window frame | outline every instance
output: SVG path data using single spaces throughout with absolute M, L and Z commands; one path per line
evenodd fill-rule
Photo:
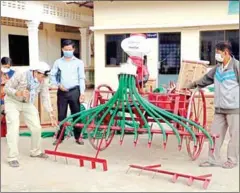
M 113 34 L 112 33 L 110 34 L 104 34 L 104 40 L 105 46 L 104 44 L 105 49 L 104 60 L 105 66 L 104 64 L 105 68 L 117 68 L 115 67 L 119 68 L 121 65 L 121 64 L 120 62 L 118 66 L 117 64 L 115 65 L 107 64 L 107 36 L 120 35 L 126 35 L 126 38 L 130 37 L 130 34 L 132 33 L 119 33 L 115 34 L 117 33 Z M 128 56 L 122 49 L 123 54 L 126 55 L 127 59 L 128 57 Z
M 30 65 L 30 60 L 29 45 L 29 36 L 24 34 L 15 34 L 9 33 L 8 36 L 8 48 L 9 56 L 13 61 L 13 62 L 12 66 L 15 67 L 29 67 Z M 27 44 L 28 50 L 27 49 L 28 57 L 27 55 L 28 59 L 28 64 L 19 64 L 15 63 L 14 59 L 15 58 L 11 56 L 10 49 L 10 37 L 13 36 L 11 37 L 16 36 L 27 38 L 27 42 L 28 40 Z
M 201 50 L 202 44 L 201 46 L 202 38 L 201 33 L 204 32 L 212 32 L 223 31 L 223 35 L 224 39 L 223 41 L 228 41 L 226 38 L 226 31 L 235 31 L 233 30 L 238 31 L 240 30 L 235 28 L 233 29 L 220 29 L 204 30 L 200 30 L 199 33 L 199 57 L 202 61 L 201 54 Z M 212 67 L 216 65 L 216 61 L 214 57 L 214 61 L 215 61 L 212 65 L 210 60 L 209 62 L 209 67 Z M 215 48 L 213 48 L 214 50 L 215 53 Z
M 165 32 L 157 32 L 158 44 L 157 50 L 158 54 L 158 66 L 157 64 L 158 75 L 179 75 L 181 67 L 182 57 L 182 36 L 183 38 L 182 33 L 182 31 L 170 31 L 172 32 L 165 31 L 167 32 L 163 31 Z M 159 63 L 160 61 L 160 52 L 159 48 L 160 40 L 160 35 L 162 34 L 180 34 L 180 57 L 179 72 L 176 74 L 161 74 L 160 71 L 161 64 Z

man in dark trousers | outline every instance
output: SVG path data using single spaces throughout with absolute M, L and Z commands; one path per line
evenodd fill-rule
M 56 60 L 50 73 L 51 75 L 51 80 L 52 84 L 58 86 L 57 98 L 58 114 L 58 121 L 61 121 L 65 119 L 67 115 L 68 105 L 70 106 L 71 114 L 74 114 L 80 111 L 80 103 L 84 102 L 85 82 L 85 76 L 84 65 L 83 61 L 75 57 L 73 53 L 75 49 L 74 42 L 70 40 L 64 40 L 62 48 L 63 53 L 63 57 L 57 60 Z M 82 145 L 85 143 L 79 140 L 81 132 L 81 129 L 77 128 L 74 128 L 74 135 L 76 143 Z M 57 140 L 52 144 L 56 145 L 58 139 L 59 139 L 62 128 L 59 129 L 57 136 Z M 64 134 L 61 139 L 61 143 L 64 139 Z
M 219 134 L 219 138 L 216 141 L 215 150 L 213 154 L 209 150 L 209 155 L 207 160 L 200 164 L 200 167 L 208 167 L 221 166 L 224 168 L 230 169 L 238 165 L 239 151 L 239 75 L 240 77 L 239 68 L 239 61 L 234 58 L 231 54 L 232 50 L 231 48 L 231 44 L 227 42 L 221 42 L 216 45 L 216 53 L 215 57 L 218 64 L 214 67 L 201 79 L 189 85 L 188 84 L 188 88 L 205 87 L 214 83 L 215 91 L 214 90 L 215 112 L 214 119 L 212 124 L 211 131 L 212 134 Z M 230 138 L 228 145 L 227 154 L 227 160 L 222 165 L 220 157 L 220 150 L 222 145 L 224 141 L 227 130 L 229 130 Z

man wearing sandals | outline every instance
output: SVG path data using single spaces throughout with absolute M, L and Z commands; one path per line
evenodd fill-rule
M 21 111 L 23 113 L 25 122 L 28 127 L 31 131 L 31 145 L 30 156 L 40 158 L 47 158 L 48 156 L 41 151 L 41 128 L 38 111 L 34 105 L 34 102 L 39 91 L 40 92 L 43 105 L 49 114 L 53 126 L 57 126 L 56 119 L 52 113 L 52 109 L 49 92 L 49 88 L 48 83 L 46 78 L 50 69 L 49 65 L 41 61 L 37 66 L 28 71 L 24 72 L 15 73 L 13 77 L 6 83 L 5 88 L 5 108 L 7 127 L 7 133 L 6 137 L 8 146 L 9 147 L 8 162 L 11 167 L 19 167 L 18 156 L 18 148 L 19 126 L 19 116 Z
M 212 134 L 218 134 L 220 135 L 218 139 L 216 139 L 216 144 L 215 149 L 213 155 L 209 150 L 208 160 L 200 164 L 200 167 L 208 167 L 221 166 L 229 169 L 234 167 L 238 165 L 239 149 L 239 74 L 239 61 L 234 58 L 231 54 L 231 44 L 227 42 L 221 42 L 216 45 L 216 51 L 215 58 L 218 64 L 212 69 L 201 79 L 197 81 L 190 84 L 187 88 L 193 88 L 198 87 L 202 88 L 214 83 L 215 87 L 214 91 L 215 101 L 215 112 L 214 119 L 212 124 L 211 129 Z M 220 150 L 222 145 L 224 141 L 225 136 L 228 129 L 229 129 L 230 139 L 227 150 L 227 161 L 223 164 L 221 164 L 220 155 Z

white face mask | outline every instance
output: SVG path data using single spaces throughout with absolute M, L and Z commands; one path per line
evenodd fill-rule
M 221 54 L 216 53 L 215 56 L 216 61 L 221 62 L 223 62 L 224 58 L 222 58 Z
M 4 73 L 7 73 L 11 70 L 9 68 L 1 67 L 1 71 Z

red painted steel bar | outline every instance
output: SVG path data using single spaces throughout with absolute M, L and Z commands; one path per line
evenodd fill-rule
M 201 181 L 203 181 L 203 188 L 206 190 L 211 180 L 212 174 L 208 174 L 199 176 L 196 176 L 185 174 L 173 172 L 168 171 L 164 170 L 154 169 L 157 167 L 161 167 L 161 166 L 159 163 L 158 165 L 148 166 L 130 165 L 129 166 L 130 168 L 141 169 L 141 171 L 143 170 L 148 171 L 170 175 L 173 175 L 172 182 L 175 183 L 179 177 L 186 178 L 188 179 L 187 185 L 191 186 L 194 180 Z
M 92 169 L 95 169 L 96 167 L 96 163 L 101 163 L 103 166 L 103 171 L 107 171 L 107 161 L 104 159 L 91 157 L 80 155 L 73 154 L 69 153 L 60 152 L 49 150 L 45 150 L 45 152 L 46 154 L 58 156 L 70 158 L 77 159 L 79 160 L 79 164 L 81 168 L 82 167 L 84 166 L 84 161 L 90 161 L 91 163 Z

